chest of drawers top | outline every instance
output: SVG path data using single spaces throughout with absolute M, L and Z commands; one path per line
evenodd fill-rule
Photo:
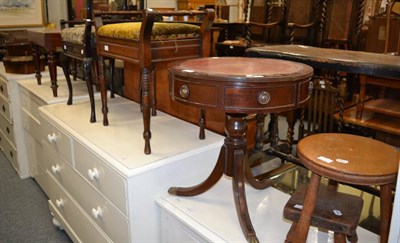
M 90 107 L 87 101 L 77 101 L 74 105 L 70 106 L 63 104 L 57 104 L 41 107 L 40 111 L 45 118 L 56 122 L 59 129 L 73 137 L 74 142 L 78 142 L 82 146 L 92 153 L 101 158 L 124 176 L 129 177 L 167 164 L 178 157 L 175 156 L 188 157 L 192 154 L 196 154 L 215 146 L 221 146 L 223 141 L 223 137 L 212 132 L 207 132 L 205 140 L 198 140 L 198 127 L 161 112 L 158 112 L 157 116 L 152 118 L 152 148 L 155 152 L 150 155 L 145 155 L 142 150 L 142 117 L 138 103 L 119 97 L 114 99 L 110 99 L 110 105 L 112 108 L 110 114 L 113 118 L 113 123 L 106 127 L 103 126 L 100 119 L 95 123 L 89 123 L 88 116 Z M 101 115 L 100 105 L 96 105 L 97 113 Z M 97 99 L 96 104 L 101 102 Z

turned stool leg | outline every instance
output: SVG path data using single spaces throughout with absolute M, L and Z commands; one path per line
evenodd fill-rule
M 286 238 L 284 243 L 292 243 L 294 236 L 297 225 L 297 223 L 295 222 L 293 222 L 289 231 L 287 234 Z
M 346 236 L 344 234 L 336 233 L 335 231 L 334 236 L 334 243 L 346 243 Z
M 391 184 L 387 184 L 385 185 L 381 185 L 380 188 L 380 198 L 381 216 L 380 235 L 381 239 L 380 240 L 381 243 L 387 243 L 388 241 L 389 232 L 390 224 L 390 219 L 392 212 L 392 197 Z
M 311 224 L 311 220 L 315 206 L 319 188 L 321 176 L 318 175 L 314 173 L 313 172 L 307 190 L 303 205 L 303 208 L 301 214 L 295 233 L 293 243 L 301 243 L 306 242 L 310 225 Z

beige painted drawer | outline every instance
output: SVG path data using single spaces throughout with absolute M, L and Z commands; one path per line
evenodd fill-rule
M 12 121 L 12 117 L 10 104 L 8 100 L 8 99 L 1 95 L 0 96 L 0 113 L 4 115 L 11 123 Z
M 61 154 L 64 158 L 69 164 L 73 165 L 72 146 L 71 138 L 61 131 L 60 129 L 53 125 L 48 121 L 44 118 L 40 120 L 41 127 L 42 137 L 50 146 L 51 147 L 57 151 L 57 153 Z
M 1 133 L 0 135 L 2 142 L 2 146 L 4 153 L 7 158 L 11 163 L 15 169 L 19 172 L 20 172 L 19 163 L 18 165 L 17 158 L 17 151 L 15 147 L 11 143 L 2 132 L 1 130 L 0 133 Z
M 80 208 L 76 203 L 60 186 L 52 177 L 53 176 L 49 175 L 50 182 L 52 185 L 49 192 L 50 198 L 49 203 L 51 209 L 57 211 L 68 224 L 68 225 L 64 227 L 70 227 L 74 234 L 72 238 L 78 238 L 74 241 L 81 242 L 112 242 L 104 233 L 101 229 L 96 226 L 93 222 Z
M 24 109 L 21 109 L 21 116 L 22 124 L 26 131 L 30 133 L 36 140 L 41 141 L 42 139 L 41 126 L 39 121 L 33 117 L 32 117 L 31 113 Z
M 125 180 L 113 170 L 109 167 L 99 158 L 95 155 L 89 151 L 84 146 L 79 143 L 74 141 L 75 159 L 75 167 L 80 174 L 89 181 L 89 183 L 99 190 L 107 198 L 121 210 L 123 214 L 127 215 L 126 184 Z
M 11 124 L 9 120 L 5 118 L 3 114 L 0 114 L 0 129 L 11 143 L 15 144 L 14 132 L 14 128 L 13 124 Z
M 30 113 L 35 119 L 39 120 L 40 118 L 39 112 L 38 109 L 41 105 L 29 97 L 29 95 L 23 92 L 20 92 L 20 96 L 21 108 L 24 109 Z
M 5 98 L 6 97 L 9 97 L 8 88 L 8 84 L 4 79 L 0 78 L 0 94 L 3 94 Z
M 46 158 L 46 165 L 48 172 L 52 175 L 54 179 L 58 181 L 72 197 L 92 219 L 113 241 L 120 242 L 125 242 L 129 241 L 129 231 L 127 219 L 113 204 L 106 199 L 83 178 L 58 155 L 55 150 L 45 143 L 44 147 L 44 151 Z

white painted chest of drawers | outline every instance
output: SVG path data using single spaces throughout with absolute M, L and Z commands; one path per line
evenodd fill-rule
M 156 117 L 152 117 L 151 132 L 152 155 L 143 154 L 142 117 L 139 107 L 136 103 L 119 97 L 109 100 L 110 114 L 110 126 L 104 127 L 100 119 L 91 125 L 87 120 L 89 105 L 83 102 L 70 106 L 56 105 L 44 106 L 40 108 L 42 129 L 43 146 L 47 171 L 50 179 L 49 198 L 50 210 L 61 223 L 73 240 L 79 242 L 157 242 L 161 241 L 160 211 L 155 202 L 158 197 L 166 194 L 169 187 L 175 185 L 190 185 L 200 182 L 213 168 L 223 141 L 223 137 L 208 131 L 206 140 L 198 140 L 198 127 L 160 112 Z M 98 119 L 101 113 L 97 105 Z
M 20 104 L 18 87 L 17 82 L 23 80 L 31 80 L 35 79 L 35 74 L 18 74 L 6 73 L 3 63 L 0 61 L 0 146 L 6 156 L 21 178 L 26 178 L 30 176 L 28 158 L 25 153 L 24 145 L 25 141 L 23 135 L 22 125 L 19 114 L 19 110 Z M 49 77 L 48 72 L 43 72 L 43 80 Z M 46 88 L 51 92 L 50 86 Z
M 39 107 L 50 104 L 60 103 L 66 106 L 67 99 L 69 94 L 65 78 L 61 77 L 58 77 L 58 97 L 53 97 L 52 91 L 50 87 L 51 82 L 49 78 L 42 78 L 42 85 L 37 85 L 36 79 L 22 80 L 18 81 L 19 98 L 20 106 L 18 109 L 22 127 L 18 130 L 21 130 L 24 141 L 23 147 L 18 150 L 24 152 L 29 162 L 29 174 L 36 180 L 43 190 L 44 192 L 48 193 L 47 175 L 43 160 L 44 160 L 43 152 L 41 127 L 39 111 Z M 80 80 L 73 83 L 73 100 L 74 102 L 81 99 L 88 99 L 86 82 Z M 89 121 L 89 113 L 87 117 Z

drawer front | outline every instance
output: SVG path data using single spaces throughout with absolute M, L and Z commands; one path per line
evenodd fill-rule
M 75 167 L 80 174 L 89 181 L 89 183 L 100 191 L 107 198 L 115 205 L 127 216 L 126 184 L 125 180 L 109 167 L 105 165 L 103 161 L 102 161 L 96 156 L 79 143 L 74 142 L 75 158 Z
M 73 231 L 75 237 L 71 238 L 79 238 L 75 241 L 80 242 L 112 242 L 93 222 L 80 208 L 76 203 L 60 186 L 52 177 L 53 176 L 49 175 L 50 182 L 52 185 L 49 192 L 50 198 L 49 202 L 50 204 L 50 208 L 55 211 L 65 219 L 69 226 L 71 231 Z
M 61 154 L 64 158 L 69 164 L 73 165 L 72 149 L 72 145 L 71 138 L 64 133 L 59 129 L 51 124 L 50 122 L 45 119 L 41 119 L 40 121 L 42 134 L 42 138 L 46 141 L 47 141 L 50 146 L 51 147 L 57 151 L 57 153 Z
M 3 131 L 4 135 L 6 136 L 8 140 L 14 144 L 15 144 L 14 132 L 14 128 L 13 124 L 10 123 L 9 120 L 6 119 L 3 114 L 0 114 L 0 130 Z
M 233 86 L 234 87 L 226 87 L 224 94 L 224 102 L 226 110 L 256 109 L 265 109 L 269 107 L 278 108 L 285 108 L 294 107 L 297 99 L 296 95 L 297 93 L 297 89 L 295 83 L 290 87 L 286 86 L 266 87 L 242 87 L 238 88 Z
M 175 78 L 172 85 L 172 90 L 174 99 L 182 102 L 201 106 L 205 107 L 216 108 L 218 104 L 218 99 L 217 92 L 218 86 L 214 85 L 207 85 L 195 82 L 191 82 L 183 81 L 177 78 Z
M 8 89 L 8 85 L 7 87 L 8 83 L 6 81 L 1 78 L 0 79 L 0 94 L 1 94 L 5 97 L 9 97 Z
M 21 109 L 21 117 L 23 126 L 27 132 L 29 132 L 37 141 L 41 141 L 42 139 L 41 128 L 42 130 L 40 123 L 37 119 L 33 118 L 29 112 L 24 109 Z
M 39 109 L 40 105 L 41 104 L 39 104 L 29 97 L 30 96 L 23 92 L 20 92 L 20 96 L 21 108 L 24 109 L 32 115 L 35 119 L 39 120 L 40 118 L 38 107 Z
M 59 156 L 57 154 L 55 150 L 44 144 L 44 149 L 48 173 L 51 174 L 54 179 L 59 182 L 72 197 L 92 219 L 113 241 L 120 242 L 125 242 L 129 241 L 129 231 L 127 219 L 115 206 L 106 199 L 83 178 Z
M 4 115 L 8 120 L 12 122 L 12 117 L 10 104 L 9 102 L 4 96 L 0 95 L 0 113 Z
M 17 158 L 17 151 L 15 147 L 11 143 L 2 132 L 3 131 L 0 131 L 0 135 L 2 142 L 1 142 L 4 153 L 7 158 L 11 163 L 15 169 L 19 172 L 20 172 L 19 163 L 18 165 Z

